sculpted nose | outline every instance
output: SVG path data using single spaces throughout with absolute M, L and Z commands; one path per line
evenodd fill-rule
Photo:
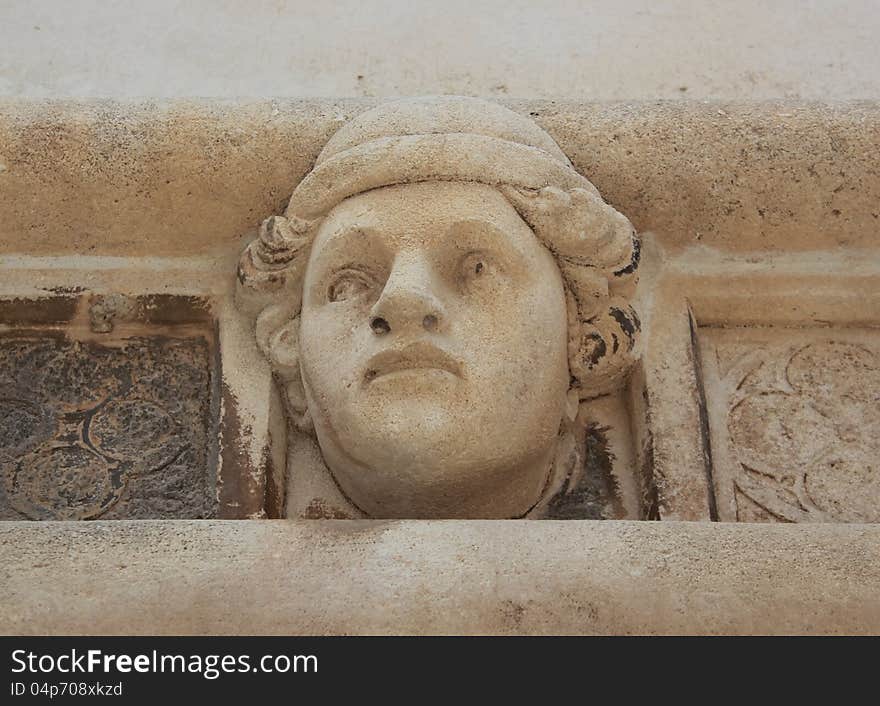
M 420 258 L 399 256 L 380 296 L 370 312 L 370 325 L 373 332 L 379 336 L 393 332 L 398 333 L 408 332 L 412 333 L 439 331 L 445 320 L 445 311 L 442 303 L 437 294 L 441 284 L 426 263 Z

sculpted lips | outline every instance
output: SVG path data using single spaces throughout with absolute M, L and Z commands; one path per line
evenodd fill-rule
M 400 349 L 386 350 L 374 356 L 369 360 L 364 377 L 365 382 L 369 383 L 382 376 L 401 371 L 412 370 L 427 370 L 432 369 L 445 371 L 456 376 L 461 376 L 461 366 L 454 358 L 440 348 L 427 343 L 414 343 Z

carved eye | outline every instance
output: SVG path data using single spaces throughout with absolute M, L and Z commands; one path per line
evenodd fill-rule
M 467 255 L 461 260 L 459 268 L 459 277 L 463 286 L 466 288 L 474 286 L 492 276 L 495 270 L 493 262 L 485 253 L 477 252 L 472 252 Z
M 360 270 L 352 269 L 345 269 L 336 274 L 328 287 L 327 298 L 329 302 L 336 302 L 349 300 L 360 296 L 368 292 L 373 288 L 374 282 L 370 275 Z

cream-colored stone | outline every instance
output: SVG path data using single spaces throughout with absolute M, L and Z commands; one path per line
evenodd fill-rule
M 271 216 L 241 257 L 238 296 L 242 311 L 255 317 L 255 334 L 282 387 L 293 428 L 315 432 L 324 461 L 347 502 L 369 517 L 463 517 L 508 518 L 547 513 L 571 472 L 578 402 L 620 390 L 638 353 L 639 320 L 626 300 L 635 288 L 640 246 L 629 221 L 602 200 L 593 185 L 577 173 L 550 136 L 531 121 L 501 106 L 467 97 L 430 97 L 395 101 L 361 114 L 329 139 L 312 170 L 295 189 L 284 216 Z M 304 471 L 290 465 L 291 477 Z
M 256 223 L 282 209 L 330 136 L 349 119 L 375 104 L 371 101 L 167 102 L 35 102 L 0 100 L 0 161 L 8 168 L 0 174 L 0 251 L 5 255 L 197 256 L 233 254 Z M 630 218 L 639 232 L 654 232 L 666 250 L 679 252 L 694 245 L 731 253 L 787 253 L 876 247 L 880 197 L 874 156 L 880 147 L 880 111 L 874 103 L 583 103 L 559 101 L 519 101 L 507 105 L 538 122 L 610 203 Z
M 700 434 L 699 391 L 688 334 L 688 304 L 698 325 L 876 325 L 880 296 L 877 286 L 876 207 L 880 194 L 871 156 L 877 151 L 877 109 L 871 104 L 676 104 L 588 105 L 528 102 L 512 106 L 539 121 L 610 200 L 643 227 L 647 225 L 638 308 L 645 321 L 645 377 L 629 390 L 637 449 L 614 451 L 613 473 L 630 479 L 620 487 L 638 488 L 641 517 L 660 507 L 660 517 L 697 519 L 711 517 L 708 448 Z M 192 292 L 225 298 L 232 284 L 227 272 L 248 227 L 283 207 L 286 197 L 337 128 L 370 103 L 327 101 L 254 104 L 51 104 L 5 103 L 0 113 L 0 156 L 9 169 L 0 173 L 1 238 L 4 297 L 48 297 L 58 287 L 80 287 L 101 292 Z M 222 369 L 247 419 L 242 426 L 249 465 L 266 457 L 268 402 L 253 390 L 270 388 L 267 382 L 253 387 L 235 369 L 257 370 L 260 363 L 232 363 Z M 277 502 L 287 482 L 275 459 L 273 493 Z M 251 342 L 241 341 L 244 360 L 256 350 Z M 762 219 L 759 213 L 785 212 L 785 218 Z M 226 326 L 221 315 L 221 338 L 240 325 Z M 634 450 L 638 456 L 631 467 L 621 460 Z M 305 473 L 290 482 L 319 482 Z M 319 495 L 327 498 L 336 486 L 331 482 Z M 295 513 L 319 517 L 305 505 Z M 736 179 L 722 178 L 736 165 Z
M 305 291 L 299 333 L 302 374 L 309 410 L 323 455 L 346 496 L 370 516 L 521 517 L 534 506 L 546 488 L 564 412 L 569 381 L 565 289 L 552 257 L 500 193 L 488 186 L 458 182 L 386 187 L 347 199 L 333 209 L 317 234 L 303 287 Z
M 700 336 L 703 381 L 706 391 L 712 448 L 713 475 L 720 519 L 750 521 L 880 522 L 880 470 L 878 464 L 880 433 L 880 360 L 877 355 L 880 338 L 875 330 L 852 328 L 723 328 L 703 327 Z
M 638 304 L 645 315 L 644 395 L 648 403 L 639 413 L 643 421 L 643 458 L 650 461 L 661 518 L 736 520 L 738 515 L 734 484 L 762 470 L 767 491 L 758 493 L 774 510 L 743 511 L 741 519 L 758 520 L 863 521 L 874 517 L 870 509 L 877 477 L 870 442 L 875 403 L 876 385 L 870 373 L 871 342 L 880 309 L 880 257 L 876 250 L 778 256 L 765 254 L 737 257 L 701 251 L 667 259 L 642 281 L 653 294 Z M 828 362 L 807 367 L 795 354 L 799 350 L 833 343 L 868 345 L 868 364 L 859 360 L 848 346 L 835 346 Z M 825 512 L 805 496 L 805 478 L 819 479 L 828 508 L 832 497 L 851 498 Z M 787 362 L 794 358 L 803 374 L 825 382 L 815 386 L 801 384 L 800 392 L 786 377 Z M 842 386 L 861 386 L 859 393 L 836 394 Z M 827 389 L 819 408 L 810 400 L 822 391 L 811 387 Z M 823 470 L 822 459 L 848 461 Z M 654 244 L 646 237 L 649 262 Z M 862 495 L 856 498 L 852 488 L 859 488 Z M 780 465 L 780 456 L 793 456 Z
M 643 321 L 642 356 L 623 390 L 581 402 L 575 416 L 576 436 L 556 451 L 577 456 L 554 517 L 658 519 L 664 522 L 385 522 L 149 522 L 9 524 L 0 528 L 4 597 L 0 604 L 0 629 L 9 632 L 349 632 L 632 633 L 878 632 L 876 526 L 856 523 L 876 520 L 876 339 L 880 306 L 880 250 L 877 246 L 877 108 L 874 104 L 650 105 L 511 104 L 540 122 L 580 171 L 642 229 L 641 281 L 633 302 Z M 91 337 L 137 333 L 128 302 L 159 294 L 204 302 L 201 318 L 217 326 L 221 390 L 220 516 L 362 517 L 326 471 L 305 408 L 287 408 L 294 425 L 283 425 L 282 403 L 248 321 L 233 307 L 234 268 L 245 239 L 261 237 L 268 259 L 284 260 L 286 238 L 299 239 L 297 218 L 330 222 L 322 214 L 296 209 L 249 233 L 261 220 L 281 211 L 334 132 L 372 103 L 322 101 L 252 105 L 4 104 L 0 111 L 0 284 L 0 329 L 11 332 L 63 295 L 77 298 L 76 320 Z M 497 205 L 501 192 L 520 218 L 525 193 L 475 183 L 379 185 L 344 173 L 321 171 L 340 191 L 367 184 L 361 196 L 330 198 L 325 207 L 350 219 L 350 205 L 428 230 L 440 220 L 406 211 L 405 205 L 442 197 L 464 208 L 473 199 Z M 590 203 L 589 188 L 575 196 L 542 190 L 527 221 L 536 233 L 553 229 L 561 222 L 553 214 Z M 281 344 L 302 332 L 288 321 L 276 331 L 265 325 L 259 335 Z M 290 373 L 301 364 L 297 347 L 277 360 L 276 372 Z M 731 371 L 757 357 L 763 361 L 734 387 Z M 339 139 L 325 157 L 331 161 L 358 143 Z M 756 475 L 745 466 L 763 472 L 759 493 L 742 478 Z M 229 608 L 231 595 L 259 595 L 259 599 Z M 309 180 L 301 194 L 321 193 L 318 178 Z M 341 344 L 354 360 L 361 350 L 339 335 Z M 578 277 L 575 285 L 587 293 L 598 281 Z M 315 362 L 330 354 L 316 335 Z M 389 241 L 402 252 L 409 241 L 399 233 Z M 404 277 L 434 289 L 438 278 Z M 556 153 L 533 132 L 539 151 Z M 799 524 L 752 523 L 776 518 Z
M 330 521 L 0 523 L 0 634 L 503 634 L 880 634 L 880 526 L 587 521 Z

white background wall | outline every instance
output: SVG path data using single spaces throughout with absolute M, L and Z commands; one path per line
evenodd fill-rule
M 223 97 L 399 95 L 434 91 L 517 97 L 568 97 L 586 99 L 685 98 L 776 98 L 838 99 L 880 98 L 880 0 L 531 0 L 430 0 L 224 0 L 0 0 L 0 94 L 37 97 L 92 96 L 139 97 L 210 96 Z

